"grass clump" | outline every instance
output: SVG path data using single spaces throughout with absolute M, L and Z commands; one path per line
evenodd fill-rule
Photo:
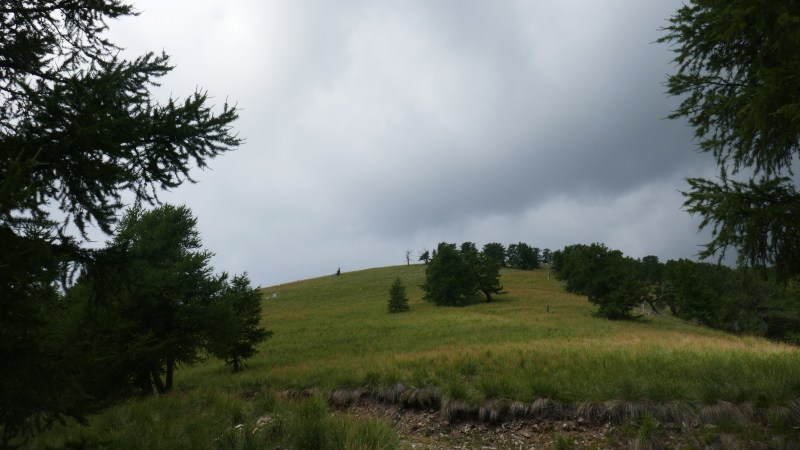
M 381 449 L 390 449 L 397 448 L 399 442 L 393 429 L 388 425 L 377 420 L 355 421 L 347 417 L 337 416 L 332 415 L 325 402 L 318 397 L 313 397 L 291 407 L 284 432 L 283 437 L 290 448 L 314 450 Z

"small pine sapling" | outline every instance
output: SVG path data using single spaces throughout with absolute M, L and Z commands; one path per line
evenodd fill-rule
M 388 308 L 390 313 L 408 311 L 410 308 L 408 302 L 408 298 L 405 291 L 405 287 L 399 277 L 394 280 L 389 291 L 389 299 Z

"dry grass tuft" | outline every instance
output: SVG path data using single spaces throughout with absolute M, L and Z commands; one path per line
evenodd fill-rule
M 651 413 L 654 418 L 662 422 L 680 424 L 691 420 L 694 415 L 691 407 L 687 402 L 679 400 L 674 400 L 655 405 Z
M 576 406 L 576 413 L 578 417 L 590 422 L 598 423 L 603 421 L 608 418 L 609 409 L 605 403 L 591 402 L 583 402 Z
M 698 417 L 701 423 L 709 424 L 732 423 L 737 423 L 742 424 L 750 421 L 750 415 L 743 411 L 743 408 L 730 402 L 724 401 L 719 401 L 713 404 L 701 406 L 698 411 Z
M 436 387 L 416 388 L 412 387 L 403 391 L 403 392 L 400 396 L 400 403 L 407 407 L 418 409 L 438 409 L 441 404 L 441 392 L 440 388 Z
M 402 383 L 397 383 L 392 386 L 388 388 L 378 391 L 377 398 L 385 402 L 395 404 L 400 402 L 402 394 L 405 392 L 406 388 Z
M 369 394 L 360 389 L 339 389 L 332 392 L 329 397 L 329 402 L 333 407 L 340 408 L 345 408 L 358 402 L 360 399 Z
M 781 405 L 774 406 L 767 411 L 767 419 L 770 425 L 789 427 L 800 428 L 800 398 L 798 398 Z
M 474 407 L 468 407 L 463 401 L 449 401 L 444 404 L 443 413 L 450 423 L 455 423 L 473 418 L 477 415 L 477 409 Z
M 509 405 L 508 409 L 508 413 L 510 417 L 515 418 L 521 418 L 527 416 L 529 412 L 529 407 L 522 402 L 514 401 Z
M 546 398 L 537 398 L 530 406 L 528 409 L 529 413 L 533 418 L 538 419 L 544 419 L 550 417 L 552 412 L 554 408 L 553 403 L 550 399 Z
M 499 399 L 497 400 L 492 400 L 488 401 L 482 406 L 478 408 L 478 420 L 485 423 L 494 424 L 500 423 L 506 419 L 512 403 L 511 401 L 504 399 Z

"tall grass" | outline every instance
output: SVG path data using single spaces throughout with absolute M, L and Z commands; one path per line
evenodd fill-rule
M 375 269 L 289 284 L 266 289 L 278 295 L 265 303 L 265 322 L 276 334 L 244 377 L 278 389 L 316 387 L 327 391 L 341 387 L 390 386 L 398 382 L 415 386 L 438 386 L 457 399 L 477 403 L 489 398 L 507 398 L 524 401 L 547 397 L 566 402 L 597 401 L 617 399 L 665 401 L 679 399 L 701 404 L 718 401 L 755 402 L 763 406 L 779 405 L 800 396 L 800 353 L 797 348 L 750 337 L 735 336 L 696 326 L 666 316 L 635 322 L 614 322 L 593 317 L 587 299 L 563 292 L 558 281 L 547 279 L 544 271 L 527 272 L 504 269 L 502 281 L 508 293 L 492 303 L 478 303 L 462 308 L 436 307 L 422 300 L 423 265 Z M 407 286 L 412 310 L 407 315 L 386 314 L 387 289 L 396 276 Z M 188 377 L 217 377 L 215 366 L 206 366 Z M 544 314 L 548 304 L 553 314 Z
M 378 420 L 358 420 L 345 416 L 333 415 L 327 404 L 317 396 L 297 402 L 277 398 L 270 392 L 258 392 L 247 398 L 216 390 L 204 389 L 186 393 L 154 398 L 132 400 L 117 406 L 94 418 L 87 427 L 68 425 L 38 436 L 30 443 L 32 448 L 92 448 L 115 449 L 144 448 L 255 449 L 282 447 L 286 448 L 330 450 L 365 449 L 390 449 L 398 447 L 398 438 L 391 426 Z
M 526 408 L 544 397 L 558 402 L 584 405 L 587 412 L 597 405 L 624 400 L 637 404 L 683 405 L 709 417 L 725 414 L 725 404 L 747 404 L 767 411 L 765 418 L 788 428 L 800 424 L 800 356 L 799 348 L 746 336 L 736 336 L 697 326 L 667 316 L 634 322 L 613 322 L 592 316 L 593 308 L 584 298 L 565 293 L 557 280 L 548 280 L 544 271 L 503 270 L 501 281 L 508 293 L 489 303 L 480 302 L 464 307 L 438 307 L 422 300 L 423 265 L 366 270 L 265 288 L 263 324 L 275 333 L 243 372 L 233 376 L 223 364 L 212 360 L 176 372 L 176 392 L 164 397 L 132 400 L 94 417 L 89 428 L 70 426 L 36 437 L 35 448 L 57 447 L 72 443 L 105 448 L 255 448 L 280 445 L 292 448 L 390 448 L 397 445 L 397 436 L 388 424 L 331 414 L 324 400 L 328 393 L 344 388 L 381 392 L 402 385 L 407 391 L 397 391 L 397 400 L 435 405 L 424 396 L 442 395 L 442 404 L 458 414 L 458 408 L 476 408 L 489 401 L 506 400 L 504 408 Z M 398 276 L 406 287 L 411 309 L 407 314 L 389 314 L 386 308 L 389 286 Z M 300 401 L 283 400 L 280 392 L 318 392 L 317 396 Z

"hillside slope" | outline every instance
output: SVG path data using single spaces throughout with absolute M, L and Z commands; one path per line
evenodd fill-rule
M 479 403 L 491 397 L 527 401 L 542 397 L 569 402 L 599 401 L 612 399 L 664 401 L 678 399 L 701 403 L 722 400 L 733 402 L 755 401 L 764 406 L 779 405 L 800 395 L 800 353 L 797 348 L 755 338 L 735 336 L 693 325 L 670 317 L 658 317 L 632 322 L 613 322 L 592 316 L 593 308 L 585 298 L 565 293 L 557 280 L 548 279 L 546 271 L 503 270 L 502 283 L 508 292 L 491 303 L 480 302 L 461 308 L 435 306 L 423 300 L 420 285 L 424 280 L 424 265 L 380 268 L 308 280 L 265 289 L 264 322 L 275 333 L 245 376 L 278 387 L 335 389 L 340 387 L 387 386 L 399 382 L 415 386 L 435 386 L 443 388 L 446 397 Z M 412 310 L 406 313 L 387 313 L 388 287 L 396 276 L 406 284 Z
M 491 303 L 477 302 L 465 307 L 438 307 L 422 300 L 423 265 L 376 268 L 264 288 L 263 324 L 274 333 L 242 373 L 232 374 L 221 362 L 212 360 L 176 371 L 176 391 L 169 396 L 135 399 L 113 407 L 93 418 L 88 428 L 69 425 L 37 437 L 32 448 L 72 446 L 107 448 L 330 448 L 454 448 L 539 446 L 562 448 L 624 446 L 630 437 L 638 448 L 652 448 L 658 440 L 669 439 L 672 446 L 742 448 L 765 444 L 781 448 L 800 440 L 800 349 L 751 337 L 730 335 L 664 316 L 629 322 L 614 322 L 592 316 L 593 308 L 585 298 L 566 293 L 545 271 L 503 270 L 501 280 L 507 292 Z M 400 276 L 410 298 L 410 312 L 390 314 L 387 308 L 389 285 Z M 330 416 L 327 404 L 341 410 Z

